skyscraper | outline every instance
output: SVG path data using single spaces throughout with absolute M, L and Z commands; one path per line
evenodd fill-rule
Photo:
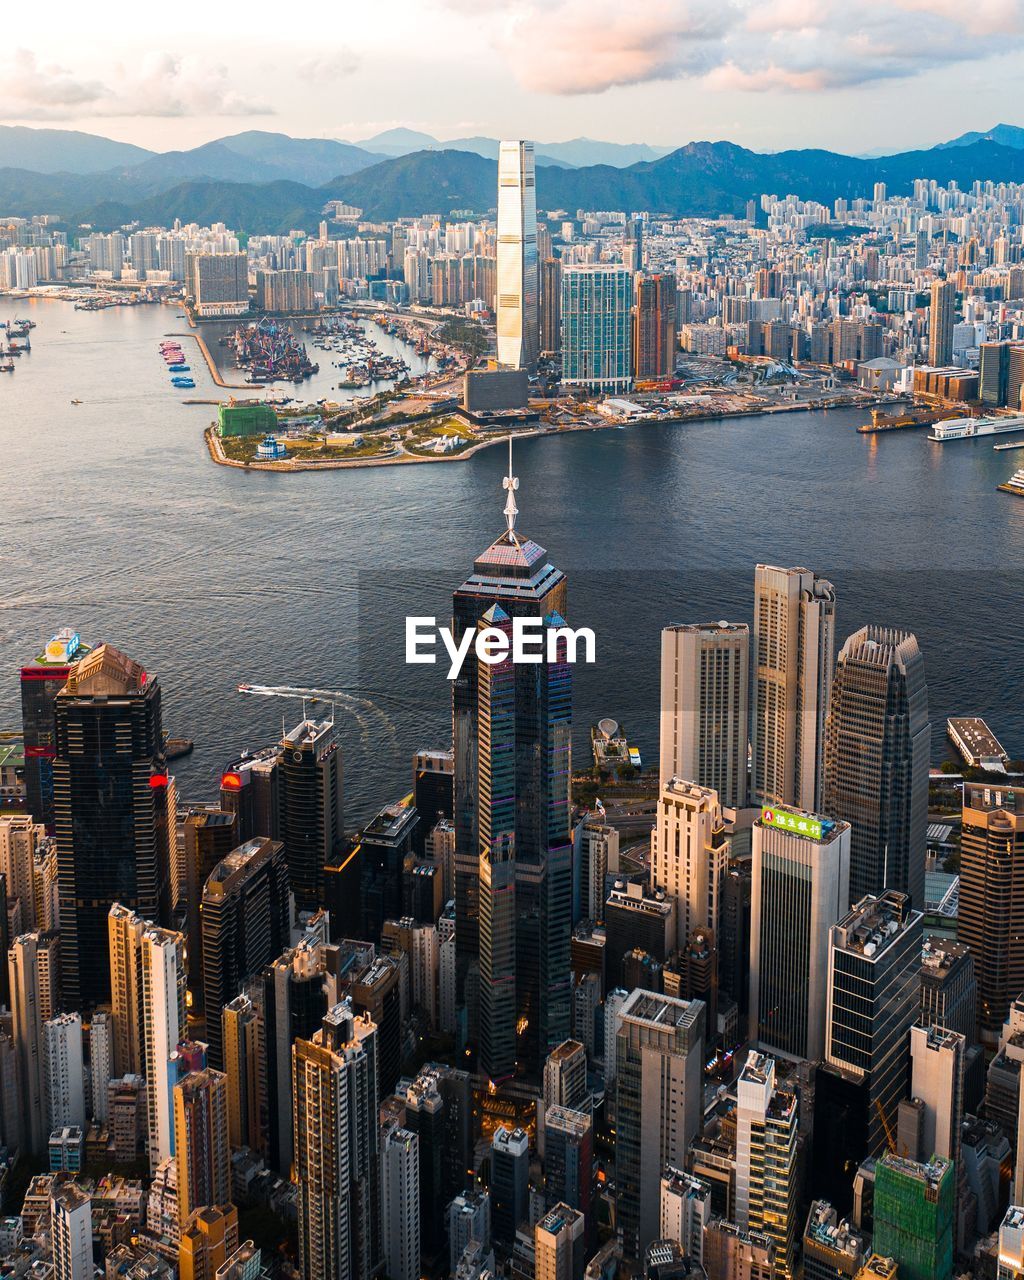
M 930 729 L 924 664 L 917 640 L 911 633 L 868 625 L 848 637 L 840 651 L 828 715 L 826 742 L 825 812 L 851 823 L 850 888 L 851 902 L 889 887 L 908 893 L 917 908 L 924 903 L 924 861 L 927 818 Z
M 232 1148 L 248 1147 L 256 1152 L 264 1149 L 263 1114 L 266 1103 L 266 1055 L 261 1018 L 249 995 L 241 994 L 224 1005 L 221 1019 L 224 1069 L 228 1083 L 228 1114 L 229 1140 Z
M 886 1153 L 877 1161 L 875 1174 L 873 1250 L 877 1254 L 895 1259 L 900 1280 L 950 1280 L 953 1269 L 953 1245 L 955 1206 L 955 1174 L 952 1161 L 938 1156 L 921 1163 Z
M 562 329 L 562 379 L 564 384 L 613 395 L 629 391 L 632 379 L 632 276 L 625 268 L 611 264 L 588 264 L 563 268 L 561 307 Z
M 151 1172 L 162 1161 L 175 1154 L 175 1125 L 172 1091 L 178 1076 L 177 1047 L 187 1036 L 185 944 L 183 936 L 175 931 L 148 926 L 141 937 L 140 954 L 144 1041 L 144 1070 L 149 1108 L 149 1149 Z M 219 1201 L 199 1201 L 192 1204 L 189 1211 L 202 1203 L 219 1203 Z
M 806 813 L 766 807 L 753 827 L 751 948 L 750 953 L 750 1038 L 758 1046 L 778 1056 L 816 1061 L 824 1055 L 828 970 L 828 930 L 846 911 L 848 901 L 850 826 Z
M 184 1225 L 196 1210 L 212 1206 L 228 1206 L 231 1201 L 231 1167 L 227 1110 L 227 1079 L 221 1072 L 206 1069 L 188 1074 L 173 1087 L 175 1141 L 174 1146 L 177 1166 L 179 1222 Z
M 511 1129 L 499 1125 L 494 1134 L 491 1149 L 492 1235 L 495 1242 L 511 1250 L 519 1223 L 529 1216 L 529 1136 L 521 1128 Z
M 638 276 L 636 280 L 633 347 L 634 361 L 634 375 L 637 380 L 654 380 L 670 378 L 674 375 L 676 352 L 678 348 L 677 328 L 676 280 L 674 275 L 662 274 Z
M 749 628 L 744 624 L 714 622 L 666 627 L 661 635 L 660 784 L 663 788 L 672 776 L 715 789 L 723 806 L 735 809 L 746 803 L 749 663 Z
M 499 146 L 498 169 L 497 256 L 497 297 L 496 304 L 497 358 L 499 365 L 532 370 L 536 363 L 539 347 L 537 227 L 534 152 L 533 142 L 525 141 L 502 141 Z
M 585 1221 L 583 1214 L 566 1204 L 558 1203 L 535 1226 L 535 1280 L 582 1280 L 586 1258 Z
M 393 1122 L 385 1126 L 381 1135 L 381 1224 L 385 1271 L 390 1280 L 418 1280 L 420 1273 L 419 1139 L 415 1134 Z
M 1024 950 L 1020 942 L 1024 929 L 1024 787 L 967 784 L 964 789 L 962 817 L 960 895 L 958 938 L 973 952 L 977 985 L 977 1032 L 985 1045 L 994 1048 L 1011 1005 L 1024 988 Z
M 310 1040 L 298 1039 L 293 1046 L 293 1129 L 295 1137 L 295 1179 L 297 1184 L 300 1269 L 303 1280 L 333 1280 L 337 1277 L 368 1280 L 380 1267 L 378 1125 L 375 1039 L 376 1029 L 372 1021 L 354 1016 L 349 1004 L 339 1004 L 325 1014 L 322 1027 Z
M 914 1026 L 910 1030 L 911 1096 L 921 1102 L 922 1131 L 919 1151 L 913 1154 L 918 1158 L 928 1158 L 933 1154 L 948 1158 L 959 1170 L 961 1157 L 961 1126 L 964 1115 L 964 1101 L 963 1097 L 966 1043 L 962 1034 L 937 1027 Z
M 20 673 L 23 734 L 24 738 L 26 806 L 30 815 L 38 822 L 52 830 L 54 822 L 53 795 L 53 761 L 55 756 L 54 705 L 56 695 L 66 682 L 72 663 L 90 652 L 73 628 L 61 628 L 47 643 L 35 660 L 22 668 Z
M 53 1018 L 43 1024 L 43 1037 L 46 1078 L 47 1126 L 49 1132 L 68 1126 L 76 1126 L 84 1131 L 86 1120 L 84 1085 L 82 1026 L 81 1017 L 76 1013 L 64 1013 Z
M 277 770 L 279 793 L 279 829 L 297 911 L 315 911 L 323 904 L 325 884 L 324 867 L 335 864 L 344 837 L 343 812 L 342 761 L 333 719 L 320 722 L 305 718 L 282 739 L 280 762 Z
M 633 216 L 628 216 L 623 229 L 623 242 L 622 259 L 624 267 L 634 276 L 643 270 L 644 262 L 644 219 Z
M 929 319 L 928 364 L 934 367 L 948 365 L 953 357 L 953 335 L 957 289 L 956 283 L 952 280 L 938 279 L 932 283 L 930 294 Z
M 224 1006 L 238 995 L 244 983 L 257 975 L 281 953 L 289 942 L 290 912 L 288 874 L 282 843 L 259 837 L 240 846 L 217 864 L 203 889 L 201 923 L 208 1062 L 216 1070 L 224 1069 L 221 1015 Z
M 55 1187 L 50 1202 L 50 1221 L 52 1236 L 53 1280 L 91 1280 L 94 1274 L 93 1247 L 92 1204 L 88 1193 L 72 1181 Z
M 48 1130 L 46 1126 L 47 1098 L 44 1026 L 55 1014 L 59 987 L 58 935 L 54 933 L 29 932 L 14 939 L 7 957 L 12 1010 L 12 1032 L 20 1063 L 22 1115 L 22 1127 L 31 1152 L 41 1154 L 45 1149 Z
M 480 989 L 480 1067 L 494 1080 L 513 1074 L 517 1065 L 537 1077 L 545 1054 L 568 1036 L 570 1025 L 571 838 L 570 825 L 571 678 L 563 641 L 559 640 L 555 662 L 483 664 L 470 654 L 453 686 L 453 726 L 455 790 L 457 940 L 462 998 L 470 965 L 478 966 Z M 453 630 L 457 640 L 467 630 L 493 626 L 506 631 L 515 617 L 540 618 L 544 637 L 565 625 L 566 578 L 548 560 L 544 549 L 515 530 L 517 480 L 512 474 L 508 474 L 505 531 L 475 560 L 473 572 L 453 596 Z
M 561 279 L 562 271 L 560 259 L 552 257 L 541 261 L 541 280 L 540 348 L 543 353 L 558 354 L 561 349 Z
M 797 1257 L 799 1185 L 797 1166 L 797 1100 L 795 1094 L 776 1085 L 774 1060 L 751 1049 L 737 1081 L 736 1136 L 736 1221 L 742 1231 L 762 1231 L 775 1242 L 778 1273 L 787 1280 L 793 1276 Z
M 619 1011 L 616 1039 L 616 1128 L 615 1151 L 618 1191 L 617 1206 L 625 1256 L 638 1260 L 659 1231 L 661 1177 L 666 1163 L 683 1167 L 688 1145 L 699 1129 L 701 1117 L 702 1051 L 705 1029 L 705 1007 L 701 1001 L 689 1002 L 638 989 L 632 992 Z
M 759 563 L 755 572 L 755 604 L 752 658 L 754 687 L 751 721 L 752 793 L 762 803 L 792 805 L 810 812 L 822 812 L 822 772 L 826 721 L 834 660 L 835 592 L 832 584 L 803 568 L 786 569 Z
M 120 902 L 149 920 L 163 920 L 169 906 L 172 817 L 168 815 L 168 790 L 161 722 L 159 685 L 140 665 L 106 644 L 71 666 L 66 684 L 55 699 L 56 733 L 54 768 L 54 801 L 58 859 L 63 1000 L 67 1007 L 84 1011 L 111 999 L 106 917 L 112 902 Z
M 717 935 L 720 925 L 722 881 L 729 862 L 729 845 L 718 795 L 713 789 L 674 776 L 663 786 L 657 808 L 657 821 L 652 833 L 651 870 L 653 883 L 675 898 L 677 907 L 677 947 L 684 948 L 694 930 L 711 930 Z

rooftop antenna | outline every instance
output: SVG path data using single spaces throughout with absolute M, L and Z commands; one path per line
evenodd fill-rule
M 509 453 L 508 474 L 503 480 L 503 487 L 507 492 L 507 497 L 503 512 L 506 518 L 508 535 L 511 540 L 514 530 L 514 526 L 518 511 L 514 495 L 519 486 L 519 479 L 513 475 L 512 466 L 512 434 L 508 436 Z

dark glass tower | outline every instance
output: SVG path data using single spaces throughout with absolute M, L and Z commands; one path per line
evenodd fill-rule
M 66 627 L 54 635 L 37 658 L 20 671 L 23 734 L 24 738 L 26 805 L 34 820 L 41 823 L 52 833 L 54 821 L 53 802 L 53 761 L 55 754 L 54 704 L 57 694 L 67 680 L 71 663 L 88 655 L 89 648 L 82 645 L 78 633 Z
M 317 721 L 305 719 L 282 739 L 278 767 L 279 837 L 283 843 L 297 911 L 315 911 L 323 904 L 325 896 L 325 867 L 336 864 L 343 842 L 342 760 L 333 720 Z
M 105 644 L 71 667 L 67 682 L 55 700 L 54 814 L 58 854 L 63 1006 L 82 1011 L 111 1000 L 107 916 L 112 902 L 119 902 L 148 920 L 159 920 L 169 896 L 169 832 L 175 828 L 167 820 L 168 790 L 161 723 L 159 684 L 141 666 L 111 646 Z
M 571 839 L 570 820 L 571 679 L 563 651 L 554 662 L 478 664 L 472 649 L 453 688 L 456 855 L 456 929 L 460 998 L 468 1004 L 470 1037 L 479 1039 L 480 1067 L 495 1081 L 520 1070 L 538 1076 L 544 1056 L 568 1036 L 570 1027 Z M 508 529 L 475 560 L 473 572 L 453 596 L 453 631 L 457 641 L 467 629 L 492 626 L 508 631 L 517 616 L 543 619 L 545 644 L 549 629 L 564 626 L 566 579 L 548 560 L 544 548 L 515 531 L 517 479 L 510 475 L 505 513 Z M 479 1021 L 475 1020 L 471 996 L 474 974 L 479 985 Z
M 855 904 L 865 895 L 892 888 L 909 894 L 915 907 L 923 907 L 930 737 L 927 689 L 923 658 L 913 633 L 866 625 L 847 639 L 840 653 L 832 688 L 826 731 L 824 812 L 851 824 L 850 901 Z

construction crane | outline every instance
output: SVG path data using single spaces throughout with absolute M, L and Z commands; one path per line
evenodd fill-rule
M 886 1115 L 880 1100 L 875 1098 L 875 1106 L 883 1127 L 890 1153 L 897 1154 L 897 1142 L 890 1123 Z

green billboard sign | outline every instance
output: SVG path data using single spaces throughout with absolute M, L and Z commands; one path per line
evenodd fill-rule
M 823 829 L 822 820 L 801 813 L 797 813 L 775 806 L 763 806 L 760 819 L 762 824 L 820 841 Z

